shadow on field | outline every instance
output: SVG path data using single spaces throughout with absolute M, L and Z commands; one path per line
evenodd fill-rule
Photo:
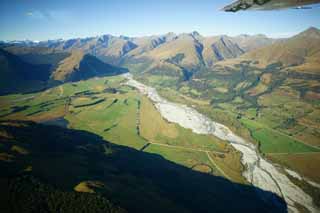
M 126 147 L 113 144 L 105 141 L 99 136 L 88 132 L 19 121 L 1 121 L 0 126 L 0 153 L 6 153 L 13 156 L 12 161 L 6 161 L 0 158 L 0 178 L 12 181 L 15 177 L 27 174 L 37 178 L 44 183 L 64 191 L 72 191 L 75 186 L 83 181 L 98 181 L 103 183 L 104 187 L 96 190 L 97 194 L 110 200 L 130 212 L 193 212 L 197 213 L 212 212 L 287 212 L 287 207 L 284 201 L 275 194 L 250 186 L 233 183 L 226 179 L 198 172 L 169 161 L 159 155 L 146 153 Z M 25 204 L 37 194 L 33 191 L 25 196 L 13 196 L 11 191 L 1 190 L 2 196 L 10 198 L 7 203 L 14 203 L 19 210 L 18 204 Z M 49 211 L 50 205 L 38 202 L 39 207 Z M 21 172 L 31 164 L 32 170 Z M 78 207 L 69 212 L 79 212 Z M 263 196 L 264 200 L 259 198 L 258 194 Z M 9 195 L 2 194 L 9 193 Z

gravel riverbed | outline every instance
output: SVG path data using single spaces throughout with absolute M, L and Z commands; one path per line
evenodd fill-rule
M 299 212 L 295 205 L 295 203 L 303 206 L 311 212 L 320 212 L 320 211 L 314 204 L 312 198 L 301 189 L 293 183 L 290 180 L 284 173 L 283 169 L 274 165 L 262 157 L 255 146 L 251 143 L 247 143 L 244 139 L 236 135 L 227 127 L 219 123 L 213 121 L 206 116 L 198 112 L 194 109 L 185 105 L 170 102 L 159 96 L 156 89 L 145 85 L 133 79 L 130 73 L 124 75 L 128 80 L 127 85 L 134 87 L 149 98 L 154 104 L 157 109 L 165 119 L 172 123 L 176 123 L 185 128 L 191 129 L 194 133 L 201 134 L 211 134 L 223 140 L 227 141 L 237 150 L 242 153 L 242 163 L 246 168 L 243 174 L 247 181 L 253 185 L 264 190 L 274 192 L 285 200 L 287 204 L 289 212 Z M 276 202 L 278 201 L 265 197 L 261 197 L 268 202 Z M 298 176 L 302 178 L 299 174 L 295 173 L 296 177 Z M 259 196 L 263 196 L 261 193 Z

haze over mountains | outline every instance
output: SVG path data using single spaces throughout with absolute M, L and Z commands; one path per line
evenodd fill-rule
M 200 67 L 211 67 L 215 62 L 237 57 L 250 50 L 273 43 L 275 40 L 261 35 L 253 36 L 244 35 L 236 37 L 222 36 L 203 37 L 196 32 L 177 35 L 173 33 L 168 33 L 164 35 L 132 38 L 123 36 L 117 37 L 110 35 L 105 35 L 97 37 L 72 39 L 66 40 L 50 40 L 41 42 L 23 41 L 16 41 L 2 44 L 3 48 L 7 51 L 20 57 L 24 62 L 32 64 L 49 64 L 51 68 L 47 71 L 47 77 L 52 80 L 65 81 L 71 80 L 71 78 L 78 79 L 85 77 L 93 76 L 96 69 L 94 66 L 87 66 L 87 73 L 76 72 L 78 76 L 70 75 L 71 70 L 78 70 L 81 62 L 83 69 L 85 62 L 81 59 L 89 59 L 89 53 L 91 62 L 94 56 L 108 64 L 127 67 L 133 70 L 144 68 L 151 72 L 159 69 L 168 70 L 176 75 L 187 75 Z M 109 69 L 105 66 L 104 69 Z
M 299 34 L 288 39 L 283 40 L 262 48 L 251 51 L 244 55 L 239 58 L 239 60 L 247 59 L 253 61 L 257 61 L 262 65 L 260 66 L 265 66 L 269 64 L 281 62 L 285 66 L 299 66 L 306 65 L 303 67 L 305 71 L 311 71 L 309 70 L 316 67 L 318 69 L 315 65 L 319 65 L 320 51 L 320 31 L 315 28 L 310 28 L 305 31 Z
M 50 68 L 44 76 L 50 80 L 63 82 L 83 79 L 102 74 L 98 72 L 102 69 L 112 73 L 112 69 L 120 73 L 125 71 L 113 66 L 129 68 L 131 72 L 140 73 L 162 74 L 172 76 L 177 76 L 183 80 L 187 80 L 195 73 L 203 69 L 214 69 L 215 65 L 225 65 L 236 64 L 243 60 L 249 60 L 263 66 L 274 63 L 280 62 L 285 66 L 294 66 L 299 65 L 301 69 L 307 70 L 311 70 L 316 68 L 319 62 L 319 30 L 315 28 L 309 28 L 309 29 L 289 39 L 272 39 L 262 35 L 243 35 L 232 37 L 224 35 L 220 36 L 205 37 L 196 32 L 179 34 L 169 33 L 157 36 L 136 37 L 132 37 L 106 35 L 88 38 L 80 38 L 65 40 L 51 40 L 40 42 L 30 42 L 32 41 L 5 43 L 1 45 L 4 50 L 19 57 L 26 63 L 34 65 L 49 65 Z M 107 64 L 102 63 L 98 59 L 102 61 Z M 87 70 L 82 72 L 83 68 Z
M 169 33 L 164 35 L 139 37 L 133 37 L 105 35 L 96 37 L 86 38 L 80 38 L 65 40 L 51 40 L 40 42 L 24 41 L 20 41 L 11 42 L 12 44 L 20 46 L 53 48 L 56 50 L 66 51 L 75 50 L 81 50 L 85 52 L 96 56 L 105 62 L 117 65 L 121 64 L 126 59 L 138 58 L 167 59 L 174 57 L 176 53 L 181 53 L 186 55 L 182 62 L 187 65 L 193 65 L 206 62 L 211 65 L 211 60 L 216 61 L 220 61 L 225 59 L 234 58 L 246 52 L 272 43 L 278 39 L 270 39 L 263 35 L 242 35 L 234 37 L 230 37 L 225 35 L 219 36 L 204 37 L 197 32 L 179 34 Z

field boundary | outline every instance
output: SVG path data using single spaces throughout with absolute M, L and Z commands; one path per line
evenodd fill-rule
M 227 154 L 223 152 L 207 151 L 209 150 L 195 149 L 186 147 L 170 145 L 158 143 L 157 143 L 150 142 L 142 147 L 144 148 L 140 150 L 143 151 L 148 147 L 151 145 L 165 146 L 166 147 L 176 149 L 181 149 L 185 150 L 201 152 L 206 154 L 210 162 L 223 176 L 230 180 L 234 180 L 224 172 L 215 162 L 210 155 L 210 153 L 221 154 Z
M 294 142 L 302 144 L 310 148 L 312 148 L 317 150 L 319 151 L 309 152 L 312 153 L 320 153 L 320 147 L 309 144 L 302 141 L 301 140 L 289 135 L 288 135 L 281 131 L 276 129 L 274 129 L 270 127 L 260 123 L 261 122 L 254 121 L 254 123 L 256 123 L 261 126 L 260 128 L 256 129 L 252 129 L 246 126 L 247 125 L 242 122 L 244 121 L 240 122 L 243 124 L 246 129 L 248 129 L 252 137 L 257 141 L 252 134 L 255 133 L 257 133 L 262 130 L 265 129 L 288 138 L 292 139 Z M 250 120 L 249 118 L 245 117 L 245 119 Z M 266 153 L 264 154 L 268 154 L 270 153 Z
M 319 150 L 320 153 L 320 148 L 316 146 L 314 146 L 310 144 L 304 142 L 296 138 L 286 134 L 281 131 L 274 129 L 273 129 L 269 127 L 264 126 L 264 128 L 269 129 L 269 130 L 277 133 L 290 138 L 297 142 L 301 143 L 312 148 L 314 148 L 318 150 Z M 260 130 L 256 130 L 254 131 L 258 131 Z
M 163 146 L 171 148 L 180 149 L 193 151 L 202 152 L 209 152 L 217 154 L 226 154 L 227 152 L 211 151 L 203 149 L 192 148 L 188 147 L 180 146 L 165 144 L 160 143 L 152 142 L 149 141 L 150 144 L 154 145 Z
M 316 154 L 320 154 L 320 152 L 302 152 L 300 153 L 264 153 L 267 155 L 305 155 Z
M 217 165 L 211 157 L 209 151 L 206 151 L 206 154 L 209 160 L 218 170 L 223 176 L 230 180 L 232 180 L 232 178 L 231 178 Z

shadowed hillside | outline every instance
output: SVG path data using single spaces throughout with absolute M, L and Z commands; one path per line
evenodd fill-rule
M 51 69 L 52 69 L 57 66 L 58 63 L 62 60 L 71 55 L 69 54 L 71 53 L 64 51 L 58 50 L 52 49 L 54 48 L 42 47 L 26 46 L 22 45 L 6 44 L 8 45 L 3 45 L 1 48 L 17 56 L 18 56 L 24 61 L 31 64 L 44 64 L 51 65 Z
M 48 74 L 50 67 L 49 65 L 33 65 L 23 61 L 19 57 L 12 54 L 4 50 L 0 49 L 0 94 L 3 94 L 11 92 L 27 91 L 31 91 L 35 89 L 39 89 L 44 87 L 45 83 L 49 78 Z
M 104 141 L 98 136 L 88 132 L 68 129 L 52 126 L 41 125 L 30 122 L 2 121 L 0 127 L 1 136 L 0 157 L 1 178 L 2 188 L 6 186 L 7 181 L 11 183 L 8 191 L 2 190 L 2 197 L 10 199 L 5 206 L 19 208 L 15 203 L 23 204 L 21 208 L 32 204 L 34 208 L 38 208 L 48 211 L 54 209 L 46 200 L 34 201 L 38 194 L 32 184 L 27 187 L 24 183 L 30 182 L 29 178 L 19 178 L 23 173 L 35 178 L 48 186 L 45 191 L 57 190 L 70 194 L 73 190 L 89 192 L 88 196 L 95 195 L 110 200 L 131 212 L 276 212 L 287 212 L 286 205 L 280 198 L 273 194 L 251 186 L 233 183 L 223 178 L 194 171 L 166 160 L 161 156 L 154 154 L 150 154 Z M 73 206 L 72 212 L 78 212 L 77 206 Z M 102 206 L 98 203 L 96 207 L 97 213 Z M 264 202 L 258 195 L 264 196 Z M 31 183 L 35 182 L 31 177 Z M 11 185 L 17 180 L 17 184 Z M 81 196 L 77 194 L 73 196 Z
M 93 56 L 88 54 L 85 54 L 81 51 L 64 52 L 46 48 L 36 47 L 12 46 L 7 46 L 0 50 L 0 90 L 1 88 L 0 94 L 21 93 L 32 92 L 52 87 L 65 82 L 85 80 L 94 77 L 108 76 L 121 74 L 127 72 L 127 69 L 113 66 L 105 63 Z
M 128 71 L 125 69 L 112 66 L 113 65 L 106 64 L 95 57 L 89 54 L 85 54 L 81 51 L 73 51 L 70 56 L 61 61 L 53 71 L 51 75 L 51 79 L 54 80 L 63 82 L 74 81 L 85 80 L 93 77 L 97 77 L 120 74 Z

